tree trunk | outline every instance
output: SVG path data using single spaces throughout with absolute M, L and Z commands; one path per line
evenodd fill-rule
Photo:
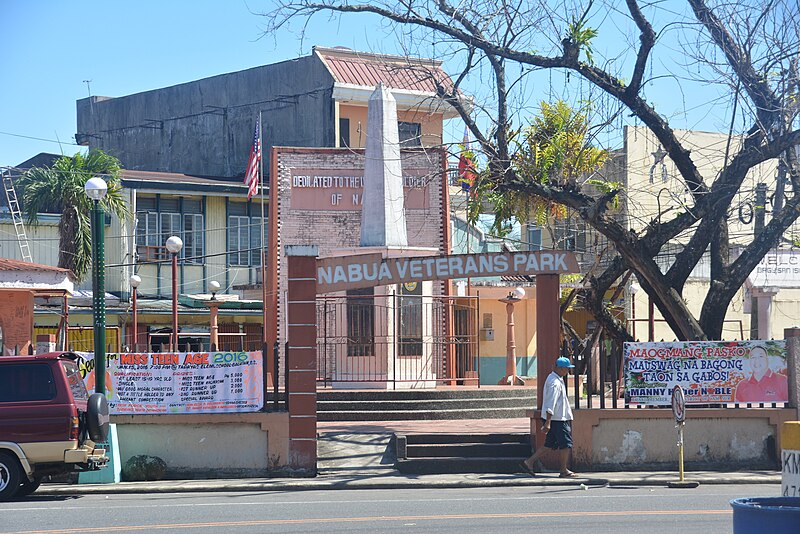
M 74 274 L 79 274 L 76 268 L 77 262 L 75 237 L 78 227 L 78 222 L 77 213 L 73 206 L 66 206 L 62 212 L 59 224 L 59 254 L 58 267 L 71 270 Z

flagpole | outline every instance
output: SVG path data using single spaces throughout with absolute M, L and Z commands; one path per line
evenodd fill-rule
M 265 230 L 265 182 L 263 168 L 264 170 L 264 155 L 262 117 L 262 113 L 259 109 L 259 146 L 261 150 L 261 156 L 259 164 L 260 181 L 261 189 L 261 219 L 260 230 L 262 294 L 262 364 L 264 371 L 264 383 L 265 393 L 269 386 L 270 368 L 268 356 L 271 352 L 267 344 L 267 294 L 266 271 Z
M 469 210 L 470 204 L 471 189 L 470 191 L 465 191 L 466 199 L 466 216 L 467 244 L 467 254 L 471 254 L 471 225 L 469 221 L 470 214 Z M 467 279 L 467 288 L 466 295 L 468 298 L 471 294 L 471 278 L 468 274 Z

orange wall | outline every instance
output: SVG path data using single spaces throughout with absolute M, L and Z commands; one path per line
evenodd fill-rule
M 415 122 L 421 124 L 422 138 L 422 146 L 428 146 L 440 145 L 442 141 L 442 114 L 438 113 L 434 114 L 420 111 L 408 110 L 398 110 L 398 120 L 405 122 Z M 339 104 L 339 118 L 350 119 L 350 142 L 352 148 L 365 148 L 366 138 L 367 106 L 344 104 Z

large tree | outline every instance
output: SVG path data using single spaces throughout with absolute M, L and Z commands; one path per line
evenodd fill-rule
M 800 132 L 795 127 L 798 108 L 798 53 L 800 49 L 800 18 L 797 0 L 694 0 L 646 3 L 635 0 L 596 2 L 504 0 L 279 0 L 277 8 L 266 14 L 269 33 L 322 12 L 332 15 L 369 13 L 385 19 L 413 52 L 447 59 L 455 84 L 439 83 L 438 94 L 455 107 L 477 141 L 486 166 L 481 178 L 483 191 L 532 197 L 566 206 L 613 244 L 616 255 L 604 271 L 590 276 L 587 302 L 591 310 L 611 333 L 627 340 L 628 335 L 603 304 L 606 291 L 627 272 L 633 272 L 679 339 L 720 339 L 727 306 L 764 255 L 779 243 L 800 213 L 800 169 L 796 148 L 800 143 Z M 609 209 L 622 192 L 615 184 L 598 187 L 576 179 L 541 179 L 541 174 L 517 164 L 521 143 L 517 134 L 530 93 L 525 91 L 530 79 L 541 85 L 543 78 L 550 94 L 569 95 L 575 103 L 591 99 L 598 111 L 593 126 L 606 132 L 628 118 L 648 127 L 672 161 L 691 198 L 687 209 L 662 212 L 642 229 L 633 230 Z M 665 80 L 673 83 L 675 101 L 711 85 L 717 90 L 714 113 L 724 116 L 732 142 L 727 145 L 723 163 L 716 176 L 703 176 L 687 144 L 646 93 Z M 752 168 L 777 157 L 785 177 L 785 202 L 776 202 L 772 217 L 737 257 L 732 256 L 727 213 Z M 693 316 L 682 296 L 686 280 L 705 253 L 710 255 L 710 282 L 699 317 Z M 662 271 L 654 258 L 681 234 L 683 244 L 670 266 Z M 458 90 L 465 85 L 491 89 L 492 95 L 481 95 L 471 110 Z M 619 42 L 615 56 L 601 54 L 597 42 Z
M 84 279 L 90 268 L 92 254 L 90 212 L 93 203 L 84 192 L 84 186 L 89 179 L 97 176 L 106 180 L 109 189 L 101 204 L 105 210 L 123 219 L 129 216 L 128 208 L 123 197 L 120 176 L 121 167 L 118 160 L 98 149 L 92 149 L 85 155 L 78 153 L 71 157 L 61 156 L 49 167 L 35 167 L 26 171 L 17 183 L 22 192 L 22 205 L 28 224 L 38 225 L 40 213 L 60 213 L 59 228 L 59 254 L 58 267 L 70 269 L 79 281 Z

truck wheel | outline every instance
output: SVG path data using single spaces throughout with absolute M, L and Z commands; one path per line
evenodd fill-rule
M 104 442 L 107 440 L 109 428 L 109 410 L 106 396 L 100 393 L 95 393 L 90 396 L 87 405 L 87 416 L 86 418 L 90 439 L 95 442 Z
M 21 467 L 16 457 L 8 452 L 0 451 L 0 502 L 12 499 L 17 492 L 20 486 L 20 481 L 22 476 Z
M 35 477 L 33 481 L 29 481 L 26 477 L 22 477 L 23 479 L 18 489 L 16 494 L 16 498 L 24 497 L 29 495 L 33 493 L 40 486 L 41 482 L 41 477 Z

